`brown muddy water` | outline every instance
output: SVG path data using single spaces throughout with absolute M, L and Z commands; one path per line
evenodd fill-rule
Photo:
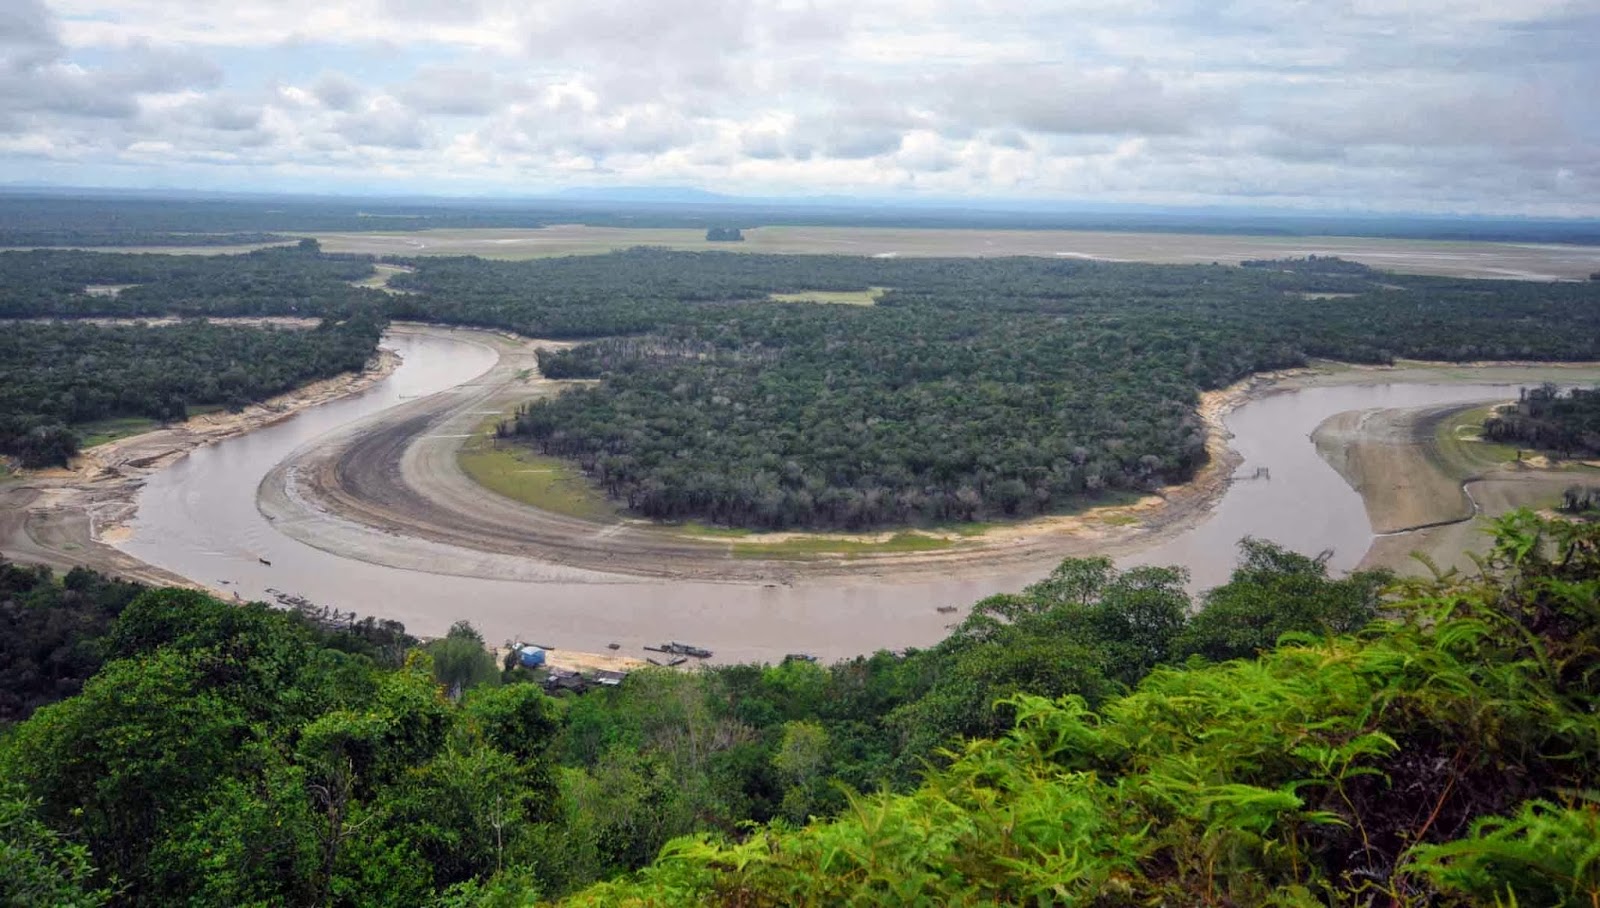
M 261 477 L 293 451 L 328 432 L 403 401 L 468 383 L 493 365 L 496 354 L 481 345 L 440 337 L 396 334 L 384 342 L 404 357 L 396 373 L 363 393 L 301 412 L 282 423 L 202 449 L 151 477 L 139 496 L 137 515 L 121 548 L 137 558 L 245 599 L 272 599 L 269 590 L 305 597 L 321 605 L 402 621 L 414 634 L 439 635 L 458 618 L 472 621 L 491 642 L 517 638 L 572 650 L 603 652 L 609 642 L 621 643 L 620 655 L 644 656 L 641 647 L 675 639 L 714 649 L 717 661 L 776 660 L 793 651 L 831 658 L 937 642 L 974 601 L 992 593 L 1016 590 L 1040 578 L 1042 570 L 1011 576 L 904 583 L 835 577 L 776 587 L 618 578 L 572 583 L 553 565 L 548 580 L 510 581 L 411 571 L 343 558 L 303 544 L 278 532 L 255 507 Z M 1351 409 L 1412 406 L 1514 398 L 1516 385 L 1462 384 L 1397 384 L 1320 387 L 1280 393 L 1247 403 L 1226 420 L 1244 461 L 1226 495 L 1203 522 L 1172 541 L 1122 560 L 1123 565 L 1176 563 L 1189 568 L 1197 590 L 1225 581 L 1240 537 L 1253 534 L 1310 554 L 1331 548 L 1333 567 L 1346 571 L 1358 562 L 1373 539 L 1359 496 L 1318 455 L 1308 435 L 1327 416 Z M 461 564 L 471 564 L 475 554 L 461 551 Z M 938 613 L 939 606 L 961 607 L 955 614 Z

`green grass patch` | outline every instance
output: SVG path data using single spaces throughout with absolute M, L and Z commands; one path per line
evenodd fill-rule
M 1518 448 L 1514 445 L 1485 441 L 1482 436 L 1484 422 L 1492 415 L 1496 405 L 1487 405 L 1467 409 L 1448 415 L 1439 421 L 1434 432 L 1435 448 L 1443 464 L 1457 476 L 1463 477 L 1487 468 L 1491 468 L 1518 460 Z
M 861 291 L 834 291 L 812 290 L 789 293 L 773 293 L 768 296 L 770 300 L 776 302 L 804 302 L 826 304 L 865 306 L 875 305 L 878 300 L 889 288 L 881 287 L 870 287 Z
M 1137 524 L 1141 521 L 1137 516 L 1122 514 L 1113 514 L 1100 518 L 1101 523 L 1111 526 L 1128 526 Z
M 458 464 L 474 481 L 496 493 L 546 511 L 591 520 L 611 521 L 617 517 L 617 510 L 577 467 L 562 459 L 538 455 L 512 442 L 498 441 L 489 432 L 480 434 L 466 443 L 457 454 Z
M 943 525 L 934 528 L 940 532 L 952 533 L 962 538 L 979 538 L 1000 525 L 992 522 L 968 522 Z
M 898 533 L 884 541 L 841 539 L 820 536 L 796 538 L 774 543 L 743 542 L 732 544 L 733 555 L 743 558 L 799 558 L 838 555 L 849 557 L 863 555 L 931 551 L 947 549 L 955 545 L 955 541 L 912 531 Z
M 75 427 L 82 439 L 80 447 L 90 448 L 153 430 L 160 425 L 156 420 L 142 417 L 117 417 L 92 421 L 79 424 Z

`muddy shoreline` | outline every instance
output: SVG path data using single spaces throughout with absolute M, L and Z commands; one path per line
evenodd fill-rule
M 1470 465 L 1453 462 L 1439 451 L 1437 433 L 1441 423 L 1479 405 L 1471 403 L 1399 409 L 1351 411 L 1326 419 L 1312 436 L 1318 450 L 1360 495 L 1376 536 L 1358 566 L 1363 569 L 1384 568 L 1404 575 L 1423 576 L 1433 569 L 1472 569 L 1469 554 L 1483 554 L 1489 549 L 1488 521 L 1520 507 L 1540 508 L 1557 497 L 1566 487 L 1600 478 L 1600 471 L 1578 465 L 1553 466 L 1538 457 L 1513 462 Z
M 1096 510 L 1005 525 L 945 550 L 800 559 L 751 557 L 748 548 L 737 557 L 729 541 L 679 535 L 642 520 L 594 521 L 543 511 L 496 494 L 468 478 L 456 462 L 456 452 L 484 415 L 536 397 L 558 393 L 563 385 L 538 376 L 535 351 L 552 343 L 492 332 L 452 330 L 450 337 L 494 347 L 500 361 L 462 393 L 443 393 L 387 410 L 292 454 L 263 478 L 258 495 L 259 510 L 282 532 L 309 545 L 338 555 L 409 570 L 513 580 L 529 579 L 525 559 L 563 568 L 566 579 L 602 582 L 642 578 L 791 586 L 812 579 L 845 577 L 909 582 L 958 574 L 964 577 L 993 576 L 1036 565 L 1043 574 L 1065 557 L 1089 554 L 1121 555 L 1154 545 L 1197 525 L 1226 489 L 1239 458 L 1228 446 L 1223 417 L 1272 376 L 1261 376 L 1203 397 L 1200 411 L 1208 426 L 1210 461 L 1190 483 L 1163 489 L 1133 505 L 1111 508 L 1132 524 L 1102 522 Z M 398 330 L 427 333 L 447 330 L 408 325 Z M 460 558 L 462 550 L 492 557 Z
M 13 560 L 47 565 L 62 571 L 78 565 L 147 584 L 207 589 L 222 596 L 226 593 L 139 560 L 113 547 L 136 510 L 136 496 L 147 478 L 193 451 L 285 420 L 302 410 L 363 391 L 386 378 L 399 366 L 400 358 L 392 351 L 380 349 L 363 370 L 315 382 L 233 413 L 207 414 L 82 451 L 67 468 L 24 471 L 0 486 L 0 553 Z

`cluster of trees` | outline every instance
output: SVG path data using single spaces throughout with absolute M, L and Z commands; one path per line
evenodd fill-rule
M 1600 456 L 1600 389 L 1572 389 L 1566 393 L 1553 384 L 1547 383 L 1537 388 L 1523 389 L 1516 404 L 1493 415 L 1484 422 L 1484 436 L 1493 441 L 1514 443 L 1557 453 L 1563 457 Z
M 78 450 L 79 438 L 74 425 L 109 417 L 138 416 L 163 421 L 184 420 L 191 405 L 220 405 L 236 408 L 285 392 L 310 381 L 362 368 L 374 352 L 383 325 L 368 314 L 338 322 L 324 321 L 319 327 L 305 330 L 242 327 L 195 321 L 163 326 L 133 325 L 104 326 L 81 323 L 22 323 L 9 325 L 0 336 L 0 452 L 19 458 L 26 467 L 63 463 Z
M 1373 271 L 1370 267 L 1358 262 L 1343 259 L 1336 256 L 1321 256 L 1313 254 L 1307 256 L 1276 259 L 1245 260 L 1240 263 L 1241 267 L 1287 271 L 1309 274 L 1342 274 L 1362 276 L 1370 275 Z
M 985 600 L 936 648 L 837 662 L 634 672 L 619 687 L 550 698 L 519 668 L 496 673 L 470 626 L 410 650 L 265 606 L 234 607 L 185 590 L 150 591 L 128 603 L 94 648 L 107 660 L 78 693 L 37 711 L 0 738 L 0 837 L 8 873 L 0 876 L 0 901 L 34 905 L 156 904 L 519 905 L 570 895 L 574 904 L 822 904 L 854 898 L 948 904 L 1090 900 L 1118 891 L 1126 902 L 1312 905 L 1364 893 L 1405 905 L 1469 903 L 1508 895 L 1521 904 L 1587 904 L 1600 882 L 1582 856 L 1599 830 L 1585 788 L 1600 764 L 1594 597 L 1575 594 L 1600 582 L 1600 526 L 1551 523 L 1521 513 L 1502 521 L 1483 575 L 1406 584 L 1380 600 L 1381 575 L 1328 579 L 1323 561 L 1247 540 L 1239 569 L 1190 615 L 1180 572 L 1164 567 L 1117 571 L 1102 559 L 1070 560 L 1025 592 Z
M 738 837 L 749 822 L 801 822 L 847 808 L 845 789 L 910 791 L 954 740 L 1004 732 L 1016 714 L 993 703 L 1020 694 L 1111 702 L 1159 666 L 1196 658 L 1251 657 L 1286 632 L 1352 632 L 1377 615 L 1382 575 L 1328 579 L 1323 562 L 1250 540 L 1234 581 L 1211 592 L 1193 619 L 1180 570 L 1150 567 L 1119 573 L 1104 559 L 1068 560 L 1044 581 L 1020 593 L 987 599 L 938 647 L 896 655 L 887 652 L 826 666 L 807 662 L 634 672 L 618 687 L 550 699 L 520 667 L 497 668 L 474 629 L 460 623 L 443 639 L 420 645 L 396 625 L 319 612 L 233 606 L 186 590 L 143 592 L 77 570 L 56 586 L 47 572 L 0 566 L 8 643 L 15 653 L 81 651 L 66 683 L 47 683 L 22 671 L 0 677 L 17 685 L 26 718 L 0 739 L 0 837 L 16 867 L 39 870 L 0 878 L 0 902 L 47 877 L 79 891 L 53 904 L 96 904 L 94 894 L 114 889 L 121 904 L 330 903 L 344 905 L 479 904 L 493 894 L 553 897 L 646 865 L 673 837 L 701 833 Z M 75 640 L 39 614 L 63 606 L 84 614 Z
M 706 233 L 706 240 L 712 242 L 740 242 L 745 239 L 739 227 L 727 227 L 715 226 L 708 229 Z
M 349 284 L 375 273 L 369 257 L 324 255 L 313 239 L 292 246 L 274 247 L 240 255 L 192 256 L 87 252 L 79 250 L 47 250 L 0 252 L 0 318 L 150 317 L 168 315 L 246 316 L 342 316 L 360 311 L 380 312 L 384 294 L 375 290 Z M 89 293 L 85 288 L 98 285 L 125 288 L 113 293 Z
M 25 719 L 37 707 L 78 693 L 84 681 L 98 671 L 106 657 L 101 644 L 120 613 L 144 588 L 136 584 L 119 581 L 81 568 L 71 570 L 57 583 L 49 568 L 20 566 L 0 560 L 0 727 Z

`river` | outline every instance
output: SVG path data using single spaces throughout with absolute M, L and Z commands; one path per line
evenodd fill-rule
M 642 645 L 677 639 L 713 649 L 718 661 L 775 660 L 792 651 L 832 658 L 936 642 L 960 614 L 938 613 L 937 606 L 966 606 L 989 594 L 1020 589 L 1039 574 L 909 583 L 830 578 L 777 587 L 617 578 L 616 582 L 506 581 L 404 570 L 340 557 L 283 536 L 256 510 L 256 489 L 264 475 L 293 451 L 326 433 L 401 402 L 466 384 L 492 366 L 496 354 L 480 345 L 438 336 L 395 334 L 384 341 L 404 359 L 393 375 L 360 394 L 307 410 L 273 426 L 205 447 L 152 476 L 139 494 L 137 515 L 119 549 L 150 563 L 245 599 L 270 599 L 272 591 L 301 596 L 325 606 L 402 621 L 414 634 L 439 635 L 458 619 L 470 620 L 493 643 L 517 638 L 580 651 L 604 652 L 607 643 L 620 643 L 622 655 L 643 656 Z M 1174 563 L 1189 567 L 1196 589 L 1225 581 L 1240 537 L 1254 535 L 1311 554 L 1331 548 L 1334 568 L 1347 571 L 1361 559 L 1373 537 L 1359 497 L 1318 455 L 1308 436 L 1324 418 L 1350 409 L 1405 407 L 1515 397 L 1517 385 L 1452 383 L 1328 386 L 1273 394 L 1238 407 L 1226 420 L 1243 461 L 1237 475 L 1251 477 L 1264 466 L 1271 477 L 1237 480 L 1205 521 L 1171 541 L 1124 560 L 1125 565 Z

